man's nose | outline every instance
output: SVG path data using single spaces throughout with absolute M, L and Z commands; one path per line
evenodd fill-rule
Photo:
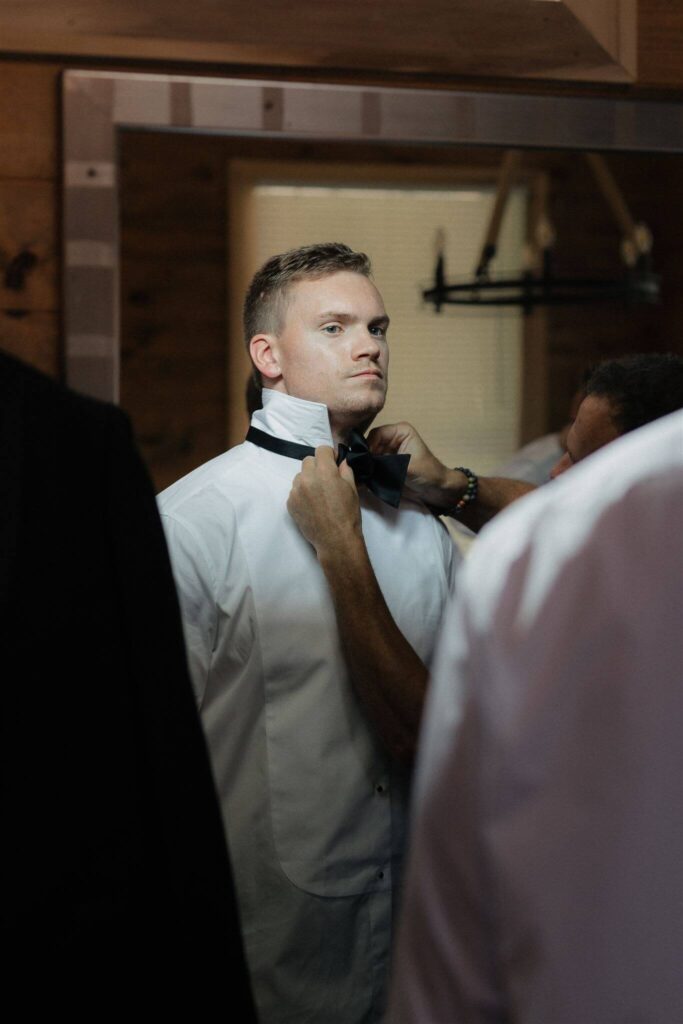
M 355 358 L 361 358 L 366 356 L 376 360 L 379 356 L 381 349 L 380 344 L 377 338 L 367 328 L 361 328 L 357 336 L 354 340 L 354 345 L 353 354 Z
M 572 463 L 569 455 L 566 451 L 550 471 L 550 478 L 554 479 L 563 473 L 572 466 Z

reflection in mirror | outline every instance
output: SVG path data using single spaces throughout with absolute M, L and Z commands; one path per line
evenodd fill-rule
M 656 306 L 609 303 L 538 308 L 528 315 L 517 309 L 445 309 L 438 315 L 419 298 L 433 277 L 437 232 L 444 232 L 447 274 L 460 275 L 475 271 L 504 151 L 490 148 L 387 146 L 128 131 L 120 132 L 121 264 L 121 404 L 129 413 L 159 490 L 243 437 L 246 421 L 244 390 L 249 372 L 240 330 L 241 297 L 252 272 L 270 253 L 329 236 L 371 252 L 377 281 L 392 315 L 392 387 L 384 419 L 413 418 L 444 460 L 492 469 L 520 444 L 563 424 L 571 398 L 587 364 L 627 351 L 683 350 L 676 333 L 682 292 L 676 250 L 683 214 L 676 190 L 680 156 L 610 153 L 605 159 L 634 218 L 652 231 L 654 267 L 663 280 L 661 303 Z M 544 202 L 555 236 L 554 272 L 579 278 L 621 273 L 621 234 L 585 160 L 575 152 L 526 151 L 505 211 L 495 271 L 521 270 L 528 227 L 538 219 L 538 204 Z
M 427 433 L 421 408 L 401 409 L 422 392 L 440 419 L 439 452 L 465 462 L 474 437 L 490 449 L 489 460 L 561 423 L 580 374 L 589 360 L 636 349 L 676 348 L 678 205 L 675 168 L 683 148 L 681 104 L 605 96 L 601 98 L 343 86 L 68 70 L 64 76 L 64 324 L 67 382 L 105 400 L 123 398 L 159 488 L 244 436 L 247 360 L 239 336 L 241 292 L 257 261 L 289 243 L 271 215 L 251 218 L 252 200 L 265 188 L 322 190 L 341 186 L 356 205 L 388 210 L 406 190 L 442 207 L 434 218 L 379 220 L 378 236 L 366 235 L 364 217 L 341 214 L 335 230 L 353 230 L 355 243 L 370 249 L 384 289 L 404 277 L 394 304 L 407 303 L 393 329 L 396 414 L 410 411 Z M 655 266 L 664 279 L 662 306 L 539 307 L 527 312 L 443 310 L 418 323 L 419 295 L 434 277 L 437 241 L 448 259 L 447 274 L 475 271 L 464 265 L 481 244 L 482 225 L 469 218 L 456 224 L 445 197 L 479 190 L 476 203 L 493 203 L 495 182 L 513 150 L 521 150 L 513 202 L 503 218 L 502 234 L 518 253 L 544 209 L 557 237 L 554 273 L 582 277 L 615 274 L 621 237 L 583 157 L 603 149 L 635 220 L 645 222 L 653 233 Z M 289 213 L 295 229 L 329 237 L 330 212 L 315 226 Z M 475 341 L 469 317 L 488 316 L 488 341 Z M 413 222 L 424 219 L 428 230 L 419 233 Z M 439 400 L 428 400 L 438 381 Z

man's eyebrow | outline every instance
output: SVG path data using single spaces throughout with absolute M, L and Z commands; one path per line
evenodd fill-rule
M 355 315 L 345 312 L 331 310 L 320 313 L 318 318 L 320 322 L 327 320 L 336 320 L 347 323 L 354 322 L 358 319 Z M 385 327 L 389 327 L 390 319 L 387 314 L 372 318 L 368 323 L 372 326 L 376 326 L 381 325 Z
M 351 314 L 338 311 L 331 310 L 329 311 L 321 312 L 318 317 L 319 321 L 328 320 L 340 320 L 346 322 L 356 319 Z

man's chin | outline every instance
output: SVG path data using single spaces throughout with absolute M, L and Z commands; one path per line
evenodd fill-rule
M 384 406 L 384 399 L 380 402 L 376 403 L 371 406 L 365 406 L 357 410 L 346 410 L 342 417 L 338 418 L 343 421 L 344 428 L 348 430 L 356 430 L 362 433 L 365 433 Z

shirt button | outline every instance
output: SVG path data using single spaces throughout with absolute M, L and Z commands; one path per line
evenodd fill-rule
M 383 870 L 379 870 L 377 873 L 377 877 L 380 879 L 383 879 L 384 877 L 384 872 Z
M 381 784 L 377 784 L 375 788 L 377 793 L 381 794 L 385 792 L 385 788 L 383 784 L 379 783 Z

